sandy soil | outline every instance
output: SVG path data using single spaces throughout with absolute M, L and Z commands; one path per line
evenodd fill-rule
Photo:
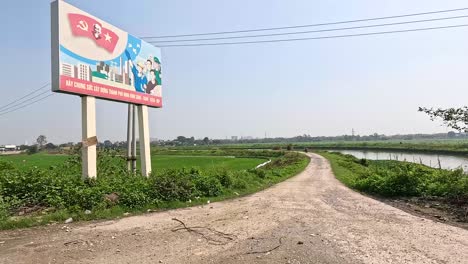
M 352 191 L 345 187 L 335 179 L 327 161 L 318 155 L 311 154 L 311 163 L 303 173 L 271 188 L 247 197 L 196 207 L 130 217 L 118 220 L 93 223 L 84 223 L 0 232 L 0 263 L 293 263 L 468 263 L 468 231 L 463 229 L 415 216 Z M 183 228 L 173 217 L 183 221 L 190 230 Z

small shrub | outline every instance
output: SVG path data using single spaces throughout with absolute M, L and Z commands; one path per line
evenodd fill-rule
M 14 170 L 14 166 L 12 162 L 11 162 L 0 160 L 0 171 L 7 171 Z
M 365 158 L 361 158 L 360 160 L 359 158 L 359 164 L 364 166 L 367 167 L 369 166 L 369 161 L 366 159 Z
M 202 196 L 215 197 L 220 195 L 222 191 L 222 186 L 218 179 L 216 177 L 204 176 L 199 176 L 195 181 L 195 185 L 198 192 L 198 195 Z
M 235 189 L 239 190 L 243 190 L 247 188 L 248 185 L 245 179 L 239 178 L 235 178 L 233 182 L 232 188 L 233 187 Z
M 198 175 L 191 175 L 183 173 L 183 171 L 179 170 L 168 170 L 163 173 L 159 175 L 152 176 L 152 180 L 150 188 L 152 189 L 153 198 L 159 199 L 165 201 L 186 201 L 193 197 L 195 190 L 195 186 L 192 179 L 198 177 Z
M 4 199 L 1 195 L 0 197 L 0 221 L 4 221 L 4 220 L 8 219 L 9 215 L 10 206 L 9 205 Z
M 261 179 L 265 179 L 267 176 L 266 172 L 262 169 L 254 169 L 253 171 L 255 175 Z
M 338 178 L 350 187 L 361 191 L 389 197 L 403 196 L 410 197 L 434 196 L 439 197 L 460 200 L 468 200 L 468 176 L 461 169 L 452 171 L 431 168 L 423 165 L 406 162 L 392 161 L 379 161 L 359 160 L 352 156 L 332 153 L 324 155 L 330 158 L 334 171 Z
M 225 170 L 223 171 L 217 172 L 216 175 L 217 178 L 223 187 L 228 188 L 232 186 L 233 182 L 233 180 L 232 173 L 229 172 Z

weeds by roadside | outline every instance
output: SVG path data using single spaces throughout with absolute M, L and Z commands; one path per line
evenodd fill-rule
M 185 206 L 202 202 L 208 199 L 217 200 L 250 193 L 260 190 L 294 175 L 304 169 L 308 162 L 308 157 L 295 153 L 287 153 L 274 159 L 274 163 L 259 169 L 253 169 L 245 171 L 232 171 L 224 169 L 200 170 L 195 168 L 185 169 L 175 169 L 158 171 L 147 178 L 136 176 L 126 171 L 125 162 L 120 156 L 112 152 L 102 152 L 98 157 L 98 173 L 99 177 L 95 180 L 81 181 L 81 163 L 78 156 L 68 160 L 65 164 L 44 169 L 32 168 L 28 170 L 19 170 L 10 163 L 6 162 L 0 162 L 0 229 L 31 226 L 47 223 L 51 221 L 61 221 L 71 216 L 75 219 L 96 219 L 120 216 L 125 212 L 141 212 L 150 209 L 159 209 Z
M 375 161 L 362 159 L 358 159 L 353 156 L 334 152 L 321 152 L 319 153 L 329 160 L 333 171 L 337 179 L 349 187 L 359 191 L 380 197 L 401 200 L 411 201 L 415 200 L 419 204 L 427 201 L 424 206 L 431 207 L 431 201 L 437 201 L 437 203 L 445 203 L 447 208 L 452 211 L 449 214 L 458 215 L 458 221 L 468 222 L 468 175 L 464 173 L 462 169 L 452 170 L 435 169 L 424 165 L 414 163 L 398 161 Z

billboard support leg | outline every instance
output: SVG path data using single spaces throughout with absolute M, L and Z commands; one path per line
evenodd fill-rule
M 82 106 L 82 138 L 83 142 L 82 149 L 82 175 L 83 179 L 90 178 L 96 178 L 97 174 L 96 163 L 97 154 L 96 156 L 96 144 L 88 144 L 88 139 L 96 137 L 96 115 L 95 98 L 90 96 L 82 96 L 81 100 Z
M 128 113 L 127 132 L 127 167 L 128 171 L 133 171 L 132 168 L 132 134 L 133 114 L 133 106 L 132 104 L 128 104 Z
M 137 169 L 136 162 L 136 150 L 137 152 L 136 143 L 136 130 L 137 114 L 137 110 L 136 105 L 132 105 L 133 118 L 132 123 L 132 154 L 131 152 L 132 160 L 132 171 L 135 175 Z
M 138 105 L 137 108 L 138 108 L 139 128 L 140 153 L 141 163 L 141 171 L 143 176 L 148 177 L 151 171 L 151 167 L 150 144 L 149 132 L 148 115 L 148 107 L 145 105 Z

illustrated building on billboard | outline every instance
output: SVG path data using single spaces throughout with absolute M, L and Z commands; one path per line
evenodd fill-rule
M 78 64 L 78 76 L 74 78 L 76 78 L 87 81 L 92 81 L 92 71 L 90 66 L 85 64 Z
M 61 75 L 74 78 L 77 76 L 77 67 L 73 65 L 66 63 L 61 63 L 60 71 L 60 75 Z
M 132 85 L 131 82 L 129 74 L 129 64 L 126 60 L 124 63 L 121 57 L 120 60 L 120 67 L 116 67 L 117 63 L 112 61 L 113 62 L 110 62 L 111 65 L 105 63 L 105 62 L 101 61 L 96 64 L 96 69 L 97 75 L 95 72 L 94 76 L 100 78 L 107 79 L 107 80 L 128 85 Z
M 97 72 L 108 75 L 110 68 L 110 66 L 106 64 L 104 64 L 106 63 L 102 61 L 97 64 Z
M 129 74 L 130 70 L 130 66 L 128 62 L 128 61 L 123 62 L 122 57 L 120 59 L 120 71 L 122 75 L 122 80 L 123 84 L 130 85 L 132 85 L 130 81 L 130 77 Z
M 121 68 L 123 65 L 122 71 L 124 84 L 128 85 L 132 85 L 133 87 L 132 79 L 130 77 L 130 65 L 128 61 L 126 61 L 122 64 L 121 62 Z

